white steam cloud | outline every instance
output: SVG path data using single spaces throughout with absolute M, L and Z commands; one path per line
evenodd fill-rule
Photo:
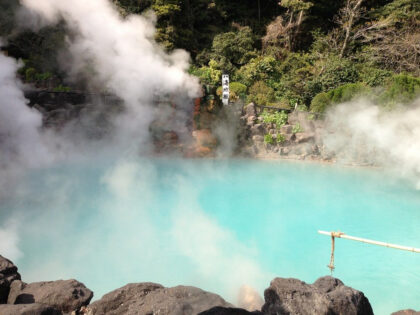
M 159 95 L 184 95 L 186 99 L 190 99 L 199 94 L 199 84 L 196 78 L 188 75 L 186 71 L 189 65 L 189 56 L 185 51 L 177 50 L 168 54 L 160 46 L 155 43 L 153 38 L 155 31 L 153 21 L 142 16 L 134 15 L 122 18 L 111 2 L 106 0 L 81 0 L 67 1 L 45 0 L 21 0 L 22 4 L 28 9 L 39 14 L 50 23 L 55 23 L 62 19 L 66 22 L 67 27 L 71 33 L 68 39 L 72 62 L 66 67 L 74 74 L 82 73 L 105 91 L 113 93 L 123 100 L 129 111 L 126 116 L 120 117 L 119 126 L 127 132 L 122 136 L 138 136 L 146 131 L 149 124 L 153 119 L 153 113 L 150 106 L 154 98 Z
M 20 164 L 36 166 L 40 161 L 44 161 L 48 155 L 46 146 L 44 145 L 40 131 L 42 124 L 42 116 L 39 112 L 28 107 L 27 102 L 22 91 L 22 84 L 16 77 L 16 73 L 18 66 L 15 60 L 0 53 L 0 144 L 1 148 L 0 161 L 0 167 L 4 168 L 8 166 L 10 161 Z
M 414 181 L 418 189 L 420 189 L 420 98 L 406 106 L 401 105 L 397 109 L 390 111 L 386 110 L 363 99 L 339 105 L 334 108 L 328 113 L 327 124 L 327 131 L 324 141 L 327 149 L 335 152 L 341 160 L 352 162 L 384 166 L 394 170 L 402 176 Z
M 10 219 L 5 222 L 4 227 L 0 226 L 0 254 L 5 257 L 12 260 L 16 260 L 22 257 L 24 255 L 18 247 L 19 237 L 17 228 L 17 224 L 16 220 L 10 220 Z
M 89 266 L 95 266 L 99 257 L 120 272 L 125 282 L 142 281 L 159 281 L 169 272 L 167 279 L 177 279 L 173 285 L 186 283 L 209 289 L 222 288 L 216 291 L 227 293 L 224 297 L 232 301 L 236 300 L 241 287 L 246 288 L 246 294 L 240 294 L 239 303 L 242 307 L 257 308 L 262 298 L 248 285 L 263 287 L 271 277 L 260 268 L 255 250 L 240 242 L 231 231 L 221 226 L 200 208 L 197 196 L 191 196 L 191 188 L 182 187 L 176 194 L 179 203 L 170 206 L 167 230 L 154 222 L 155 199 L 161 196 L 155 192 L 157 166 L 135 155 L 132 159 L 122 159 L 100 177 L 98 185 L 106 187 L 107 195 L 96 201 L 94 195 L 74 197 L 74 193 L 83 182 L 78 176 L 52 175 L 45 182 L 47 194 L 34 191 L 23 183 L 19 185 L 16 199 L 30 201 L 31 209 L 7 209 L 14 218 L 18 212 L 19 222 L 6 221 L 5 226 L 0 228 L 0 252 L 19 263 L 22 254 L 19 248 L 19 240 L 34 235 L 60 241 L 49 244 L 52 248 L 49 261 L 44 264 L 30 264 L 37 267 L 27 269 L 26 280 L 33 281 L 76 276 L 81 273 L 89 274 L 88 268 L 80 268 L 81 263 L 91 260 Z M 185 117 L 179 110 L 153 105 L 159 97 L 167 97 L 178 107 L 192 109 L 191 99 L 200 93 L 197 79 L 187 74 L 189 58 L 188 53 L 178 50 L 168 54 L 154 42 L 154 25 L 152 20 L 141 16 L 121 17 L 110 1 L 104 0 L 21 0 L 27 24 L 33 16 L 32 26 L 35 31 L 42 26 L 56 23 L 63 20 L 69 33 L 67 37 L 69 58 L 63 65 L 69 76 L 76 79 L 81 76 L 89 79 L 89 86 L 117 96 L 125 103 L 125 113 L 117 115 L 113 121 L 115 129 L 111 137 L 91 146 L 91 140 L 84 139 L 76 129 L 77 125 L 68 124 L 58 133 L 42 129 L 42 115 L 34 109 L 29 108 L 22 92 L 22 84 L 16 79 L 17 63 L 8 57 L 0 56 L 0 163 L 8 170 L 12 164 L 14 169 L 24 172 L 26 167 L 48 166 L 51 162 L 67 160 L 76 164 L 94 164 L 89 159 L 101 161 L 102 152 L 110 152 L 119 156 L 134 152 L 149 142 L 148 128 L 155 118 L 163 118 L 165 127 L 185 131 Z M 78 212 L 79 200 L 84 204 L 94 203 L 100 224 L 96 222 L 72 237 L 78 240 L 77 253 L 63 250 L 72 246 L 74 239 L 62 238 L 63 234 L 70 235 L 73 227 L 79 224 L 78 217 L 90 214 L 89 210 Z M 172 262 L 164 258 L 169 253 L 175 253 L 195 266 L 189 279 L 176 278 L 172 273 Z M 31 261 L 43 261 L 43 255 L 31 257 Z M 141 257 L 136 265 L 131 260 L 132 256 Z M 183 185 L 182 179 L 170 178 L 175 182 Z M 73 263 L 63 263 L 62 256 Z M 7 184 L 0 182 L 1 189 Z M 167 253 L 162 253 L 162 249 L 168 249 Z M 95 255 L 90 254 L 94 248 Z

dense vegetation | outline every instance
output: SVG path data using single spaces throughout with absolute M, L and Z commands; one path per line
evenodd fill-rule
M 282 107 L 296 107 L 321 112 L 333 104 L 350 100 L 359 95 L 366 95 L 374 101 L 390 107 L 399 102 L 410 102 L 420 91 L 420 2 L 416 0 L 240 0 L 233 1 L 207 0 L 113 0 L 124 17 L 130 14 L 142 14 L 150 9 L 155 12 L 157 19 L 156 39 L 168 50 L 183 48 L 190 52 L 192 59 L 191 73 L 199 77 L 216 94 L 222 72 L 229 73 L 233 82 L 231 87 L 234 98 L 243 97 L 260 104 Z M 38 33 L 23 30 L 16 33 L 14 14 L 18 0 L 7 0 L 0 5 L 0 35 L 8 39 L 7 53 L 25 61 L 20 75 L 27 81 L 35 83 L 40 86 L 66 90 L 65 78 L 56 61 L 64 44 L 65 25 L 44 28 Z

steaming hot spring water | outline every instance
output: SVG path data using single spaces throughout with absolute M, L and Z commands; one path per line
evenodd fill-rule
M 272 161 L 234 160 L 130 159 L 114 161 L 99 161 L 68 164 L 31 172 L 15 190 L 15 195 L 3 200 L 0 209 L 3 235 L 9 238 L 9 251 L 26 282 L 75 278 L 94 291 L 96 300 L 105 293 L 131 282 L 153 281 L 167 286 L 192 285 L 219 294 L 234 304 L 243 285 L 250 287 L 261 295 L 274 277 L 294 277 L 310 283 L 331 272 L 327 267 L 330 258 L 331 242 L 329 237 L 318 234 L 317 230 L 339 230 L 351 235 L 404 245 L 418 247 L 420 238 L 420 193 L 408 183 L 394 178 L 378 169 L 341 167 L 330 165 Z M 337 238 L 335 256 L 336 269 L 333 275 L 348 285 L 364 292 L 369 299 L 376 314 L 386 314 L 401 309 L 420 309 L 420 258 L 418 254 L 345 240 Z

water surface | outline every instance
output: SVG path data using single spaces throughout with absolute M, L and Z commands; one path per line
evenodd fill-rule
M 295 277 L 311 283 L 321 276 L 329 274 L 330 238 L 317 234 L 317 230 L 339 230 L 351 235 L 420 248 L 420 193 L 408 183 L 398 180 L 378 169 L 365 169 L 292 162 L 237 160 L 216 161 L 206 160 L 113 160 L 58 165 L 52 168 L 32 172 L 16 190 L 16 195 L 1 202 L 0 215 L 3 222 L 14 220 L 18 222 L 19 248 L 24 255 L 15 260 L 26 282 L 76 277 L 94 291 L 96 298 L 109 291 L 130 282 L 151 281 L 170 286 L 181 284 L 194 285 L 220 294 L 233 303 L 241 284 L 252 285 L 261 295 L 273 277 Z M 420 255 L 339 239 L 336 243 L 334 276 L 339 278 L 346 284 L 364 292 L 369 299 L 376 314 L 388 314 L 393 311 L 409 308 L 420 309 Z

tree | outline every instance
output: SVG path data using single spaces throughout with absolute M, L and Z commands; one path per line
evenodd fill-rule
M 341 24 L 345 34 L 340 52 L 340 58 L 343 57 L 349 42 L 352 30 L 355 23 L 360 18 L 362 10 L 361 9 L 361 5 L 364 0 L 346 0 L 345 6 L 340 10 L 339 17 L 337 20 L 338 23 Z
M 278 16 L 273 22 L 268 25 L 266 34 L 263 38 L 263 45 L 267 46 L 271 44 L 280 45 L 287 49 L 287 50 L 294 51 L 297 46 L 297 43 L 302 23 L 305 17 L 305 13 L 313 6 L 313 3 L 305 0 L 281 0 L 279 4 L 282 8 L 286 9 L 286 12 L 282 15 Z
M 213 41 L 211 53 L 210 55 L 212 59 L 216 61 L 219 65 L 220 70 L 232 73 L 234 72 L 243 65 L 249 62 L 256 54 L 254 47 L 255 40 L 252 31 L 249 27 L 239 27 L 239 25 L 237 30 L 216 35 Z

